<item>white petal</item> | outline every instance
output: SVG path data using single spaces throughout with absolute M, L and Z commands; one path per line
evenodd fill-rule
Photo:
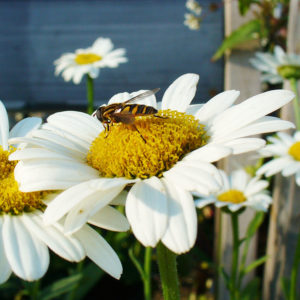
M 96 39 L 91 48 L 92 51 L 96 51 L 103 55 L 107 54 L 109 52 L 113 49 L 113 44 L 109 38 L 103 38 L 101 37 Z
M 131 180 L 116 178 L 111 179 L 105 178 L 99 178 L 92 180 L 83 182 L 68 189 L 57 196 L 48 206 L 44 214 L 44 221 L 48 224 L 52 223 L 60 219 L 67 213 L 73 209 L 78 213 L 84 215 L 85 220 L 86 219 L 106 205 L 129 183 L 134 182 Z
M 14 273 L 22 279 L 30 281 L 39 279 L 46 273 L 49 263 L 49 255 L 47 246 L 29 233 L 26 227 L 23 223 L 20 216 L 13 217 L 5 215 L 3 227 L 3 238 L 5 242 L 4 246 L 7 257 Z
M 232 149 L 228 147 L 221 145 L 212 144 L 208 144 L 204 146 L 193 151 L 186 155 L 183 159 L 183 161 L 198 160 L 208 162 L 215 162 L 223 158 L 228 156 L 232 153 Z
M 8 144 L 9 128 L 9 124 L 7 112 L 1 100 L 0 103 L 0 144 L 3 148 L 3 150 L 8 150 Z
M 195 242 L 197 234 L 197 216 L 195 207 L 192 195 L 188 192 L 180 188 L 175 186 L 166 180 L 162 180 L 166 186 L 167 194 L 169 199 L 168 204 L 168 209 L 169 219 L 165 234 L 163 235 L 162 240 L 165 246 L 166 246 L 175 253 L 180 254 L 186 252 L 192 248 Z
M 91 217 L 89 218 L 88 223 L 89 223 L 98 227 L 113 231 L 120 231 L 120 232 L 129 230 L 130 226 L 125 216 L 122 214 L 116 209 L 109 206 L 105 206 L 107 207 L 104 207 Z
M 231 153 L 234 154 L 234 155 L 252 151 L 257 150 L 261 148 L 265 145 L 266 142 L 262 139 L 256 138 L 240 138 L 238 139 L 237 139 L 224 143 L 224 146 L 231 148 L 233 152 Z
M 23 217 L 23 221 L 26 226 L 30 232 L 44 243 L 54 252 L 58 255 L 69 261 L 75 261 L 77 262 L 81 260 L 85 257 L 85 252 L 82 246 L 75 238 L 68 236 L 64 235 L 61 230 L 59 230 L 54 226 L 47 226 L 43 223 L 42 218 L 42 214 L 35 214 L 25 214 Z
M 215 116 L 219 114 L 228 108 L 235 102 L 241 92 L 234 90 L 230 90 L 221 93 L 215 96 L 200 108 L 198 112 L 194 115 L 199 121 L 204 123 L 206 122 Z
M 300 171 L 300 163 L 296 161 L 291 161 L 290 163 L 285 166 L 282 172 L 282 175 L 285 176 L 289 176 L 294 174 Z
M 195 206 L 201 209 L 202 208 L 206 206 L 215 202 L 216 200 L 214 196 L 209 196 L 209 197 L 201 199 L 199 199 L 195 200 Z
M 61 153 L 54 152 L 50 150 L 42 148 L 26 148 L 24 149 L 15 151 L 9 156 L 9 160 L 22 160 L 43 159 L 55 159 L 74 160 L 72 157 L 65 155 Z
M 231 186 L 232 188 L 237 190 L 244 191 L 246 188 L 247 184 L 249 180 L 249 176 L 245 171 L 240 169 L 232 172 L 230 177 L 231 181 Z
M 0 271 L 1 269 L 0 276 L 0 284 L 4 283 L 10 276 L 12 272 L 8 261 L 5 253 L 3 236 L 2 233 L 3 219 L 4 218 L 0 217 Z
M 86 251 L 86 255 L 95 263 L 106 272 L 115 278 L 119 279 L 122 273 L 122 266 L 120 261 L 118 257 L 114 251 L 108 243 L 102 238 L 100 234 L 99 234 L 89 226 L 85 225 L 82 229 L 75 233 L 74 236 L 80 240 Z
M 77 136 L 86 141 L 90 143 L 96 138 L 103 129 L 102 123 L 91 116 L 85 113 L 72 111 L 63 111 L 65 112 L 55 113 L 47 118 L 48 123 L 62 130 L 72 134 L 72 135 Z
M 269 184 L 268 181 L 264 180 L 259 180 L 259 178 L 257 177 L 253 177 L 249 182 L 244 192 L 244 193 L 247 198 L 255 194 L 260 192 L 268 187 Z
M 255 121 L 276 110 L 286 104 L 294 98 L 294 94 L 290 91 L 284 90 L 273 90 L 255 96 L 237 105 L 233 106 L 222 113 L 215 118 L 212 125 L 210 129 L 213 134 L 212 139 L 214 139 L 223 135 L 228 135 L 232 132 Z
M 225 141 L 235 139 L 263 133 L 289 129 L 294 127 L 294 124 L 288 121 L 282 120 L 278 118 L 274 117 L 264 117 L 259 120 L 227 135 L 226 134 L 222 136 L 215 136 L 210 140 L 213 142 L 217 143 L 221 143 Z
M 201 162 L 195 162 L 194 164 L 190 163 L 186 163 L 182 161 L 181 163 L 177 163 L 173 168 L 166 172 L 164 172 L 164 177 L 169 181 L 173 182 L 173 184 L 189 191 L 198 192 L 202 194 L 206 194 L 210 192 L 218 190 L 219 186 L 213 175 L 217 172 L 215 168 L 211 165 L 207 163 Z M 207 167 L 211 168 L 213 170 L 208 170 Z
M 31 118 L 26 118 L 18 122 L 11 130 L 9 136 L 9 138 L 16 137 L 23 137 L 25 136 L 33 130 L 38 128 L 41 124 L 43 119 L 35 117 L 29 117 Z
M 35 159 L 37 160 L 20 161 L 15 168 L 15 179 L 19 182 L 21 191 L 25 192 L 43 190 L 57 190 L 69 187 L 77 184 L 83 181 L 99 178 L 98 171 L 87 165 L 67 160 L 59 160 L 50 159 L 52 160 Z
M 290 161 L 289 158 L 285 157 L 283 157 L 281 158 L 273 159 L 265 164 L 260 168 L 257 170 L 256 174 L 259 175 L 266 174 L 264 175 L 268 177 L 271 176 L 279 172 L 281 172 Z
M 176 79 L 168 88 L 164 94 L 162 101 L 162 109 L 167 109 L 176 110 L 180 112 L 185 112 L 195 95 L 199 79 L 199 75 L 190 73 L 183 75 Z
M 110 203 L 110 205 L 120 205 L 125 206 L 126 201 L 128 193 L 126 190 L 124 190 L 120 192 Z
M 56 203 L 61 202 L 70 202 L 68 198 L 73 197 L 70 199 L 73 199 L 72 208 L 68 214 L 65 221 L 65 232 L 72 233 L 78 230 L 85 223 L 96 213 L 101 209 L 108 204 L 124 189 L 126 185 L 130 183 L 135 182 L 135 180 L 128 180 L 124 178 L 104 178 L 101 179 L 90 181 L 74 187 L 62 193 Z M 74 207 L 74 202 L 76 204 Z
M 139 182 L 134 185 L 129 192 L 126 203 L 126 215 L 136 237 L 144 246 L 148 246 L 155 247 L 158 242 L 162 237 L 166 229 L 168 217 L 168 201 L 165 193 L 165 189 L 160 180 L 154 176 L 150 178 Z

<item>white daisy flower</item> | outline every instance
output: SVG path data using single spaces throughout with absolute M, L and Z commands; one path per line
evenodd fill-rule
M 73 53 L 67 53 L 63 54 L 60 58 L 54 61 L 54 65 L 56 66 L 55 73 L 56 76 L 62 73 L 62 76 L 66 82 L 72 80 L 76 84 L 80 84 L 83 75 L 87 74 L 93 79 L 97 78 L 99 74 L 100 68 L 114 68 L 118 67 L 120 63 L 124 63 L 127 62 L 127 58 L 125 56 L 126 51 L 122 48 L 120 48 L 113 50 L 113 44 L 109 38 L 104 38 L 100 37 L 95 41 L 91 47 L 84 49 L 78 49 Z
M 272 202 L 272 198 L 266 193 L 268 193 L 266 189 L 268 185 L 268 182 L 264 180 L 260 180 L 259 177 L 251 177 L 244 169 L 240 169 L 235 171 L 233 171 L 228 177 L 225 172 L 219 169 L 220 174 L 219 181 L 221 188 L 218 192 L 208 196 L 209 197 L 203 197 L 195 201 L 195 203 L 198 208 L 202 208 L 207 205 L 214 203 L 216 207 L 227 207 L 230 211 L 235 212 L 244 207 L 250 207 L 258 211 L 267 211 L 268 207 Z
M 184 14 L 185 19 L 184 21 L 184 25 L 186 25 L 189 29 L 194 30 L 199 30 L 200 28 L 201 23 L 202 19 L 198 17 L 193 14 L 189 13 L 185 13 L 187 14 Z
M 218 95 L 203 105 L 189 105 L 195 94 L 199 77 L 195 74 L 185 74 L 173 82 L 163 96 L 162 103 L 157 105 L 154 94 L 139 103 L 161 109 L 156 114 L 137 117 L 133 125 L 120 123 L 112 125 L 108 133 L 104 132 L 102 124 L 96 119 L 84 113 L 69 111 L 51 115 L 41 129 L 32 133 L 33 138 L 14 139 L 10 142 L 28 142 L 27 148 L 13 153 L 10 158 L 20 160 L 16 168 L 15 175 L 22 191 L 55 190 L 60 189 L 65 191 L 49 204 L 45 213 L 45 220 L 49 225 L 66 215 L 65 228 L 68 232 L 75 232 L 105 205 L 119 199 L 115 197 L 123 190 L 122 197 L 126 199 L 126 214 L 134 234 L 143 245 L 155 247 L 160 240 L 173 252 L 180 253 L 188 251 L 194 244 L 197 232 L 197 219 L 195 206 L 191 192 L 196 192 L 206 195 L 220 188 L 216 178 L 217 170 L 212 163 L 231 154 L 238 154 L 264 147 L 265 141 L 259 138 L 249 138 L 248 136 L 266 132 L 281 130 L 292 127 L 292 123 L 273 117 L 265 116 L 287 103 L 294 97 L 293 92 L 282 90 L 272 91 L 255 96 L 240 104 L 233 105 L 239 94 L 237 91 L 227 91 Z M 134 93 L 123 93 L 113 96 L 108 104 L 123 102 L 143 92 L 139 91 Z M 138 109 L 135 104 L 130 109 Z
M 202 8 L 200 4 L 195 0 L 187 0 L 186 3 L 186 8 L 191 11 L 197 15 L 200 15 L 202 11 Z
M 296 131 L 293 136 L 283 132 L 277 133 L 277 137 L 269 137 L 267 138 L 270 143 L 261 150 L 260 153 L 262 156 L 267 157 L 274 156 L 274 158 L 266 163 L 260 168 L 258 169 L 257 174 L 260 175 L 271 176 L 280 172 L 285 177 L 295 174 L 296 178 L 296 182 L 300 187 L 300 132 Z
M 30 281 L 40 279 L 46 272 L 49 265 L 49 248 L 58 255 L 71 262 L 77 262 L 83 259 L 86 255 L 104 270 L 114 277 L 119 278 L 122 271 L 122 266 L 115 252 L 99 234 L 87 225 L 83 227 L 72 236 L 65 236 L 62 224 L 56 223 L 46 226 L 43 221 L 43 212 L 50 200 L 55 197 L 55 193 L 42 191 L 25 193 L 20 191 L 14 177 L 14 170 L 17 162 L 7 160 L 9 155 L 15 151 L 18 145 L 9 146 L 8 139 L 27 135 L 41 125 L 41 118 L 28 118 L 21 121 L 14 126 L 9 133 L 8 113 L 0 100 L 0 285 L 8 279 L 12 272 L 22 279 Z M 107 215 L 103 216 L 103 209 L 100 214 L 94 216 L 94 222 L 102 227 L 115 227 L 112 229 L 129 229 L 129 225 L 123 215 L 119 216 L 117 212 L 109 207 L 105 207 Z
M 292 77 L 300 78 L 300 56 L 295 54 L 289 54 L 285 53 L 283 49 L 279 46 L 275 46 L 274 50 L 274 54 L 261 52 L 255 52 L 255 58 L 250 59 L 251 64 L 258 70 L 262 72 L 262 81 L 268 82 L 272 84 L 277 84 L 283 82 L 284 78 L 289 79 Z

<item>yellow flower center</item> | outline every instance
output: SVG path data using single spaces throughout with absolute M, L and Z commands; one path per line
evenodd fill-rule
M 243 193 L 243 192 L 233 189 L 231 189 L 221 194 L 217 197 L 219 201 L 226 202 L 234 203 L 236 204 L 241 203 L 246 201 L 247 199 Z
M 25 212 L 29 212 L 38 209 L 43 210 L 45 206 L 42 201 L 42 199 L 48 192 L 36 192 L 26 193 L 20 192 L 18 188 L 18 184 L 14 178 L 14 169 L 17 163 L 16 161 L 9 161 L 8 156 L 15 150 L 11 149 L 8 151 L 4 151 L 0 145 L 0 214 L 6 213 L 7 214 L 17 215 Z
M 110 127 L 109 133 L 102 132 L 93 142 L 87 156 L 87 160 L 88 164 L 99 171 L 101 176 L 108 177 L 147 178 L 154 176 L 161 177 L 163 172 L 168 170 L 186 154 L 206 144 L 208 137 L 204 129 L 204 125 L 200 124 L 193 116 L 175 111 L 167 110 L 163 110 L 154 115 L 136 117 L 134 124 L 129 124 L 117 123 Z
M 91 64 L 102 59 L 102 57 L 96 54 L 90 53 L 80 53 L 82 54 L 78 54 L 75 58 L 75 62 L 80 65 Z
M 295 160 L 300 161 L 300 142 L 298 142 L 294 143 L 289 149 L 288 152 Z

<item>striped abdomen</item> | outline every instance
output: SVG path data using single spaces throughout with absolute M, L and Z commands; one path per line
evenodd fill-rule
M 131 114 L 136 116 L 149 115 L 156 114 L 158 111 L 153 107 L 140 104 L 126 104 L 121 110 L 122 113 L 131 113 Z

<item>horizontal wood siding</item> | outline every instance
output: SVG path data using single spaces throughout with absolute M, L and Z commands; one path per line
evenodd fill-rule
M 223 86 L 223 62 L 212 63 L 210 59 L 223 38 L 223 9 L 213 13 L 208 13 L 208 5 L 214 1 L 200 1 L 207 13 L 200 31 L 192 31 L 183 25 L 185 9 L 185 1 L 179 0 L 149 1 L 140 0 L 132 1 L 119 0 L 107 1 L 16 1 L 0 1 L 0 98 L 8 105 L 14 103 L 24 104 L 32 108 L 43 105 L 81 104 L 85 104 L 85 86 L 84 82 L 77 86 L 54 75 L 53 61 L 63 53 L 90 46 L 95 39 L 100 36 L 111 38 L 116 48 L 126 48 L 129 62 L 116 69 L 103 69 L 98 79 L 95 80 L 95 96 L 97 104 L 102 103 L 118 92 L 161 87 L 160 96 L 168 85 L 181 74 L 188 72 L 199 73 L 201 77 L 197 97 L 199 103 L 208 100 L 212 91 L 221 91 Z

